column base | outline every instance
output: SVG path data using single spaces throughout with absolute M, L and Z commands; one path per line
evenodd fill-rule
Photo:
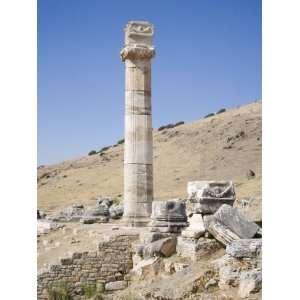
M 150 217 L 133 217 L 123 216 L 122 220 L 122 224 L 125 226 L 132 227 L 148 227 L 150 223 Z

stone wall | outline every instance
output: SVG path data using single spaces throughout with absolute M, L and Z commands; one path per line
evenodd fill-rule
M 60 265 L 51 265 L 48 270 L 38 274 L 38 286 L 37 288 L 38 300 L 44 300 L 48 299 L 47 288 L 54 285 L 57 285 L 62 282 L 67 283 L 74 288 L 79 285 L 92 284 L 101 284 L 107 286 L 111 286 L 111 282 L 124 282 L 123 286 L 127 285 L 126 276 L 133 267 L 132 256 L 132 242 L 138 239 L 138 234 L 117 234 L 110 237 L 105 241 L 99 243 L 97 251 L 81 252 L 73 253 L 71 257 L 61 259 Z

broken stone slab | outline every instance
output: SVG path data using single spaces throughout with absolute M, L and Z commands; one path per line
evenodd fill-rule
M 233 241 L 238 240 L 241 238 L 227 227 L 221 223 L 217 221 L 214 217 L 212 217 L 206 225 L 207 226 L 207 230 L 212 234 L 214 238 L 226 246 L 232 243 Z
M 48 215 L 47 215 L 46 219 L 51 221 L 58 222 L 70 222 L 79 221 L 85 212 L 85 211 L 84 207 L 76 207 L 78 206 L 73 207 L 73 205 L 71 206 L 66 208 L 60 211 L 55 212 Z
M 138 276 L 139 279 L 147 275 L 156 275 L 160 273 L 162 271 L 163 267 L 162 258 L 158 257 L 153 257 L 142 260 L 141 260 L 136 264 L 135 264 L 133 269 L 130 271 L 130 275 L 134 277 L 134 276 Z
M 107 197 L 98 197 L 96 200 L 96 204 L 97 206 L 101 206 L 103 205 L 109 208 L 113 203 L 113 200 L 111 198 Z
M 105 290 L 108 291 L 115 291 L 125 289 L 127 286 L 127 281 L 115 281 L 113 282 L 109 282 L 105 284 Z
M 249 297 L 251 293 L 256 293 L 260 291 L 262 287 L 262 273 L 260 269 L 253 269 L 255 270 L 246 271 L 241 273 L 240 277 L 240 281 L 238 293 L 240 298 L 244 299 Z
M 181 232 L 181 235 L 184 237 L 190 238 L 194 238 L 196 239 L 204 235 L 205 231 L 206 231 L 205 228 L 203 219 L 201 214 L 193 214 L 188 220 L 189 226 Z
M 188 226 L 187 220 L 185 203 L 178 199 L 171 199 L 173 200 L 161 201 L 154 201 L 152 204 L 152 211 L 150 227 L 151 227 L 151 231 L 154 231 L 166 233 L 176 233 L 180 232 L 182 228 Z
M 261 257 L 255 258 L 240 258 L 238 259 L 227 254 L 218 259 L 213 262 L 214 267 L 219 271 L 219 281 L 218 285 L 221 290 L 226 290 L 232 287 L 238 287 L 241 280 L 241 276 L 242 272 L 250 271 L 256 269 L 261 269 Z
M 222 245 L 217 241 L 213 239 L 200 238 L 198 239 L 199 240 L 190 238 L 178 237 L 177 242 L 176 251 L 179 256 L 189 258 L 193 261 L 197 261 L 201 260 L 204 256 L 210 255 L 214 253 L 218 250 L 222 248 Z
M 211 214 L 215 213 L 223 204 L 227 204 L 232 206 L 236 198 L 235 190 L 232 181 L 195 181 L 191 182 L 188 182 L 188 189 L 187 187 L 189 201 L 193 204 L 193 213 Z
M 239 238 L 244 239 L 248 239 L 253 238 L 260 228 L 258 225 L 253 222 L 248 221 L 239 211 L 238 209 L 226 204 L 223 204 L 214 215 L 214 219 L 218 222 L 222 224 L 237 235 Z
M 109 220 L 108 216 L 85 216 L 80 219 L 80 221 L 81 223 L 86 224 L 103 223 L 107 223 Z
M 140 238 L 142 243 L 144 244 L 148 244 L 156 241 L 161 239 L 169 237 L 170 235 L 169 233 L 153 232 L 146 232 L 141 234 L 141 238 Z
M 261 252 L 262 244 L 262 240 L 260 239 L 242 239 L 234 241 L 226 247 L 226 253 L 232 256 L 237 258 L 241 258 L 248 257 L 248 258 L 257 257 Z
M 114 219 L 119 219 L 123 216 L 124 210 L 124 206 L 122 204 L 118 204 L 116 205 L 112 205 L 109 209 L 109 213 L 111 218 Z
M 144 246 L 143 251 L 143 257 L 152 257 L 157 256 L 168 257 L 175 253 L 176 251 L 176 242 L 177 244 L 176 238 L 172 237 L 168 237 L 168 238 L 161 239 L 151 243 Z

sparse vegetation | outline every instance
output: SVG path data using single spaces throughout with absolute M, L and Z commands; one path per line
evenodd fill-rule
M 174 124 L 170 123 L 171 124 L 164 125 L 158 128 L 158 131 L 163 131 L 161 130 L 173 128 L 181 125 L 184 124 L 184 121 L 180 121 Z
M 98 297 L 94 299 L 102 299 L 101 295 L 104 291 L 104 286 L 102 285 L 96 286 L 98 285 L 92 284 L 85 284 L 87 285 L 82 285 L 83 293 L 86 298 L 89 299 L 96 296 Z
M 211 117 L 215 115 L 215 113 L 210 113 L 205 116 L 204 117 L 204 118 L 208 118 Z
M 52 285 L 48 288 L 47 292 L 49 297 L 49 300 L 71 300 L 71 298 L 68 284 L 64 282 L 62 282 L 58 285 Z
M 216 112 L 216 114 L 220 114 L 226 112 L 226 110 L 227 109 L 224 108 L 220 109 L 220 110 Z
M 95 150 L 91 150 L 88 154 L 89 156 L 94 155 L 97 153 Z
M 124 143 L 125 141 L 125 139 L 122 139 L 118 141 L 117 144 L 119 144 L 119 145 Z
M 111 146 L 108 146 L 101 148 L 98 153 L 101 153 L 108 150 L 108 148 L 109 150 Z

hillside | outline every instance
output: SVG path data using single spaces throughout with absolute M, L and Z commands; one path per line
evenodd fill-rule
M 239 108 L 231 109 L 223 113 L 172 128 L 159 131 L 157 129 L 153 130 L 154 147 L 154 199 L 185 198 L 187 194 L 186 189 L 188 181 L 199 180 L 233 180 L 235 184 L 238 198 L 237 205 L 242 206 L 241 199 L 247 198 L 243 205 L 246 214 L 253 219 L 257 220 L 261 219 L 261 139 L 261 102 L 256 102 Z M 42 166 L 38 168 L 38 208 L 47 211 L 64 207 L 76 202 L 93 205 L 96 196 L 110 196 L 115 198 L 122 199 L 123 187 L 123 145 L 121 144 L 110 148 L 101 154 L 97 154 L 63 162 L 59 164 L 48 166 Z M 249 168 L 255 172 L 255 177 L 251 178 L 247 175 Z

